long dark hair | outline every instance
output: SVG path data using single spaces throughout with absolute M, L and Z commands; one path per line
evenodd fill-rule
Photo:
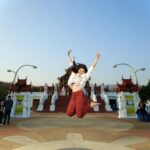
M 85 74 L 86 73 L 88 69 L 87 68 L 85 64 L 77 63 L 74 61 L 73 62 L 73 66 L 70 68 L 72 72 L 73 71 L 75 73 L 77 73 L 80 68 L 83 68 L 85 70 Z
M 85 64 L 82 64 L 78 63 L 77 66 L 78 66 L 78 70 L 81 68 L 85 70 L 85 74 L 87 72 L 87 68 Z

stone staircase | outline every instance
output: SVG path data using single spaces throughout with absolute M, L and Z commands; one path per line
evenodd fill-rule
M 51 112 L 49 111 L 50 107 L 51 101 L 52 96 L 48 96 L 48 98 L 45 102 L 44 104 L 44 108 L 43 112 Z
M 59 112 L 61 112 L 65 113 L 70 100 L 71 96 L 59 96 L 57 102 L 56 100 L 56 104 L 54 105 L 56 105 L 56 109 L 55 109 L 54 113 Z M 51 102 L 51 96 L 49 96 L 47 100 L 46 100 L 44 104 L 44 108 L 43 112 L 47 112 L 52 113 L 54 112 L 50 112 L 49 110 Z M 103 100 L 99 98 L 98 101 L 98 102 L 102 104 L 99 106 L 99 112 L 101 113 L 106 112 L 105 107 L 105 105 L 104 100 Z M 94 113 L 94 111 L 92 110 L 89 112 Z
M 99 108 L 99 112 L 101 113 L 106 112 L 105 105 L 105 103 L 103 99 L 100 98 L 96 100 L 100 103 Z
M 69 103 L 71 96 L 59 96 L 58 100 L 56 102 L 56 108 L 55 112 L 66 112 L 67 107 Z

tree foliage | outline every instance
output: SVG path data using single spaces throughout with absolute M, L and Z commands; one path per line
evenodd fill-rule
M 147 101 L 145 100 L 150 99 L 150 80 L 146 86 L 142 86 L 139 92 L 140 99 L 143 101 Z
M 8 91 L 9 83 L 5 82 L 0 82 L 0 99 L 4 100 L 6 96 L 8 93 Z
M 35 92 L 40 92 L 40 86 L 32 86 L 32 91 Z

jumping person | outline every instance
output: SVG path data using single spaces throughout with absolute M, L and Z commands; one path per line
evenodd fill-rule
M 92 72 L 96 65 L 100 57 L 100 55 L 98 52 L 95 59 L 89 68 L 88 70 L 86 66 L 87 65 L 81 64 L 76 64 L 76 66 L 74 66 L 72 65 L 74 64 L 72 60 L 70 55 L 71 51 L 71 48 L 68 52 L 68 58 L 70 66 L 73 66 L 73 70 L 70 76 L 68 81 L 68 85 L 71 89 L 72 90 L 72 94 L 70 102 L 67 108 L 66 114 L 69 116 L 72 116 L 76 114 L 78 118 L 82 118 L 86 114 L 94 107 L 100 104 L 96 102 L 94 102 L 84 94 L 83 90 L 87 81 L 88 81 L 90 77 Z

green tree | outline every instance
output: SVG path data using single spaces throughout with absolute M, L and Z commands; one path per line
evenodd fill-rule
M 40 92 L 40 86 L 32 86 L 32 91 L 35 92 Z
M 139 92 L 140 99 L 143 101 L 147 101 L 145 100 L 150 99 L 150 80 L 146 86 L 142 86 Z
M 1 80 L 0 85 L 0 99 L 4 99 L 8 93 L 8 91 L 9 83 L 5 82 L 2 82 Z

